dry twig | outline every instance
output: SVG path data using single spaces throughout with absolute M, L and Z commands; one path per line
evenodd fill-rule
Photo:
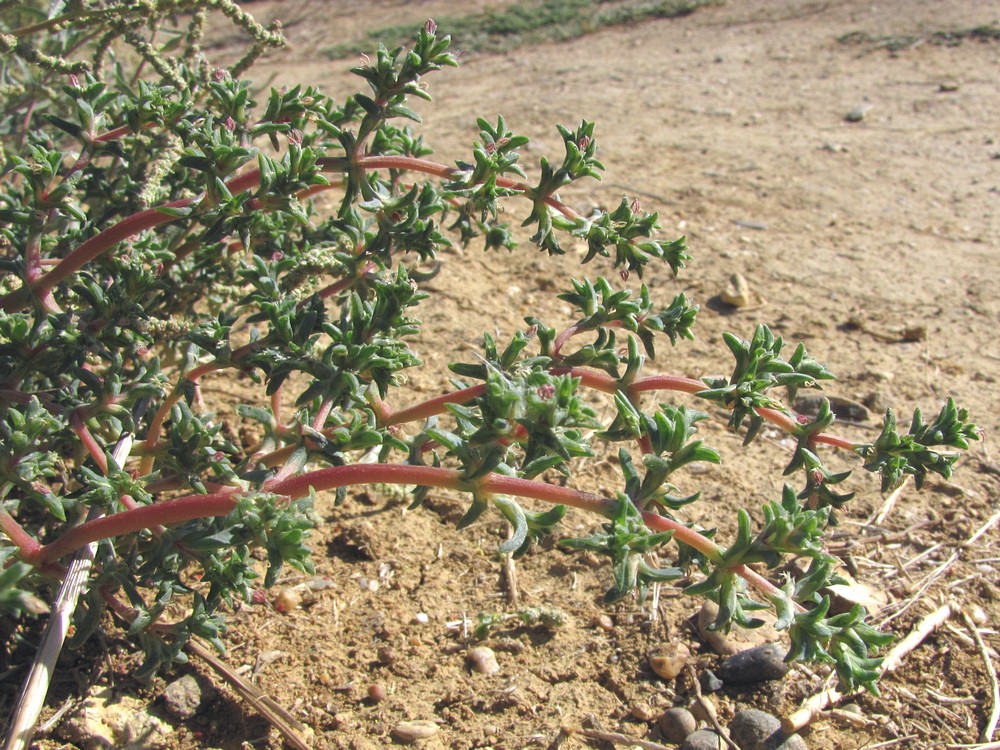
M 716 731 L 722 738 L 731 750 L 742 750 L 731 738 L 728 733 L 721 725 L 718 720 L 715 706 L 704 697 L 702 692 L 700 683 L 692 665 L 688 664 L 686 668 L 689 676 L 693 684 L 693 688 L 695 692 L 695 701 Z
M 296 719 L 287 711 L 259 689 L 232 670 L 209 649 L 203 646 L 197 640 L 190 640 L 184 648 L 206 663 L 262 716 L 278 730 L 289 745 L 297 750 L 311 750 L 310 746 L 299 734 L 311 734 L 311 730 Z
M 992 708 L 989 719 L 980 736 L 981 740 L 986 743 L 992 742 L 1000 717 L 1000 686 L 995 668 L 990 657 L 987 647 L 980 634 L 978 629 L 967 612 L 963 611 L 962 616 L 963 621 L 971 633 L 984 662 L 991 689 Z
M 638 747 L 644 750 L 671 750 L 673 749 L 659 743 L 615 732 L 609 732 L 597 729 L 585 728 L 578 730 L 582 735 L 590 739 L 596 739 L 606 741 L 615 744 L 624 744 L 630 747 Z

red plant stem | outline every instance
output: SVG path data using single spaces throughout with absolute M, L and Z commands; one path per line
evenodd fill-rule
M 88 544 L 104 539 L 135 532 L 161 525 L 170 525 L 199 518 L 228 515 L 236 505 L 238 488 L 232 487 L 218 492 L 204 495 L 190 495 L 156 504 L 123 511 L 88 521 L 67 531 L 59 538 L 28 555 L 22 555 L 26 562 L 36 565 L 52 562 Z
M 721 546 L 699 533 L 679 522 L 652 512 L 644 511 L 641 515 L 646 526 L 654 531 L 673 531 L 673 538 L 693 548 L 711 560 L 716 561 L 724 550 Z M 765 578 L 745 565 L 741 564 L 732 567 L 731 570 L 770 598 L 776 596 L 784 598 L 785 593 Z M 796 602 L 792 602 L 797 611 L 804 611 L 803 607 Z
M 679 522 L 650 511 L 643 511 L 641 515 L 646 526 L 652 530 L 658 532 L 668 531 L 673 532 L 673 537 L 696 550 L 711 560 L 717 560 L 723 551 L 722 547 L 699 533 Z
M 108 467 L 105 452 L 86 426 L 81 415 L 78 411 L 74 411 L 71 415 L 70 420 L 71 427 L 90 455 L 98 465 L 103 474 L 107 475 Z
M 324 491 L 344 486 L 367 484 L 408 484 L 513 495 L 532 498 L 595 512 L 613 518 L 617 508 L 617 501 L 597 495 L 533 480 L 490 474 L 471 482 L 463 479 L 457 470 L 400 464 L 360 464 L 327 468 L 265 484 L 265 491 L 293 498 L 308 495 L 311 490 Z M 230 487 L 210 494 L 185 496 L 153 505 L 142 506 L 89 521 L 73 528 L 51 543 L 38 548 L 38 543 L 18 545 L 26 562 L 37 566 L 52 562 L 92 542 L 138 531 L 160 525 L 168 525 L 205 517 L 228 515 L 238 502 L 240 488 Z
M 26 559 L 31 556 L 37 554 L 41 546 L 38 541 L 25 531 L 21 525 L 4 509 L 0 506 L 0 529 L 18 549 L 21 557 Z
M 374 262 L 368 261 L 362 268 L 359 275 L 341 279 L 334 283 L 324 288 L 317 293 L 321 299 L 326 299 L 332 296 L 348 289 L 357 283 L 359 278 L 372 271 L 377 267 Z M 304 300 L 299 304 L 305 304 Z
M 470 387 L 429 399 L 410 407 L 396 411 L 391 411 L 388 417 L 384 422 L 385 426 L 398 425 L 430 417 L 443 412 L 447 404 L 462 404 L 477 398 L 485 392 L 486 386 L 485 384 Z
M 566 342 L 570 338 L 578 333 L 589 330 L 594 330 L 595 326 L 590 325 L 586 326 L 582 326 L 575 324 L 563 330 L 554 340 L 551 353 L 553 357 L 557 357 L 562 347 Z M 611 321 L 598 326 L 605 328 L 622 328 L 621 321 Z
M 52 289 L 60 282 L 86 264 L 129 237 L 156 226 L 174 221 L 175 217 L 162 213 L 160 208 L 184 208 L 201 200 L 202 196 L 174 201 L 133 214 L 80 244 L 48 272 L 18 289 L 0 297 L 0 309 L 9 312 L 23 306 L 32 294 L 43 300 L 49 297 Z M 413 157 L 376 155 L 356 158 L 355 167 L 362 169 L 402 169 L 421 172 L 444 178 L 454 177 L 460 170 L 437 162 Z M 259 184 L 259 170 L 253 168 L 226 182 L 227 188 L 233 193 L 242 192 Z M 323 171 L 344 171 L 349 164 L 344 157 L 320 157 L 317 162 Z M 570 219 L 583 220 L 578 213 L 557 199 L 548 195 L 543 201 Z M 533 190 L 529 185 L 500 176 L 496 181 L 499 186 L 520 191 L 530 195 Z
M 333 402 L 331 399 L 327 399 L 322 402 L 313 420 L 312 428 L 318 432 L 321 431 L 333 407 Z
M 385 155 L 374 155 L 357 158 L 356 164 L 361 169 L 395 169 L 415 171 L 433 175 L 443 179 L 452 178 L 460 174 L 462 170 L 429 160 L 413 157 Z M 552 196 L 546 196 L 543 201 L 548 205 L 572 220 L 579 221 L 583 219 L 580 214 L 567 205 Z M 530 196 L 534 195 L 534 188 L 525 183 L 504 177 L 496 177 L 496 184 L 501 187 L 518 191 Z M 317 163 L 323 164 L 324 160 L 320 158 Z

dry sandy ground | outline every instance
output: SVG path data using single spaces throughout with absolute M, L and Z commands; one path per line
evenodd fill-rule
M 666 236 L 686 235 L 695 260 L 676 280 L 657 272 L 645 280 L 664 302 L 683 290 L 702 303 L 697 340 L 661 354 L 654 369 L 695 377 L 727 371 L 730 365 L 719 334 L 726 329 L 747 337 L 759 321 L 806 347 L 841 377 L 826 392 L 874 406 L 935 412 L 949 393 L 971 410 L 988 437 L 965 458 L 954 482 L 932 481 L 920 494 L 908 486 L 878 524 L 872 520 L 885 503 L 874 480 L 858 474 L 852 481 L 859 496 L 843 515 L 840 549 L 868 585 L 885 596 L 887 607 L 872 618 L 900 636 L 945 599 L 983 608 L 985 643 L 998 648 L 997 527 L 964 544 L 996 514 L 1000 474 L 993 441 L 1000 423 L 998 324 L 1000 320 L 1000 44 L 968 41 L 953 47 L 925 42 L 900 51 L 837 42 L 847 32 L 922 35 L 994 22 L 998 7 L 982 0 L 910 0 L 862 1 L 732 0 L 690 15 L 499 55 L 467 55 L 461 67 L 427 79 L 434 103 L 421 106 L 424 136 L 444 162 L 465 157 L 476 134 L 475 119 L 503 114 L 512 128 L 533 138 L 527 161 L 545 152 L 562 158 L 555 124 L 595 119 L 606 179 L 562 196 L 580 209 L 617 204 L 624 192 L 659 212 Z M 505 529 L 489 521 L 457 533 L 453 522 L 465 510 L 462 497 L 436 496 L 427 510 L 405 513 L 406 498 L 359 491 L 339 510 L 325 497 L 318 508 L 326 523 L 315 539 L 319 571 L 331 585 L 308 593 L 301 608 L 285 615 L 260 605 L 233 614 L 228 662 L 248 666 L 257 685 L 311 729 L 315 747 L 364 750 L 392 745 L 392 728 L 405 719 L 435 720 L 441 728 L 422 748 L 610 748 L 575 735 L 558 744 L 559 731 L 591 721 L 605 729 L 657 742 L 656 715 L 691 698 L 691 683 L 656 679 L 646 661 L 648 649 L 665 642 L 685 642 L 699 671 L 718 663 L 688 624 L 700 604 L 663 589 L 657 611 L 635 602 L 605 611 L 600 604 L 609 571 L 601 563 L 548 546 L 517 564 L 521 604 L 558 606 L 570 621 L 555 631 L 509 628 L 489 639 L 502 667 L 494 676 L 469 672 L 462 618 L 510 610 L 504 567 L 494 554 Z M 882 687 L 883 697 L 861 697 L 854 717 L 823 716 L 803 734 L 810 748 L 844 750 L 864 747 L 937 748 L 977 741 L 992 704 L 984 661 L 963 621 L 957 619 L 931 636 Z M 567 313 L 554 295 L 570 278 L 607 272 L 596 264 L 581 270 L 573 256 L 550 260 L 525 245 L 515 254 L 485 256 L 476 248 L 447 255 L 418 349 L 428 365 L 413 381 L 414 401 L 447 387 L 447 362 L 470 359 L 484 329 L 508 337 L 530 313 L 559 324 Z M 263 21 L 274 15 L 300 20 L 287 28 L 293 50 L 255 70 L 257 79 L 316 84 L 337 97 L 354 91 L 358 80 L 344 73 L 353 61 L 327 62 L 315 50 L 370 27 L 462 11 L 466 2 L 289 2 L 248 5 Z M 719 419 L 702 430 L 726 461 L 689 481 L 704 493 L 689 518 L 730 535 L 737 507 L 756 508 L 779 493 L 787 449 L 775 434 L 745 450 Z M 196 718 L 177 726 L 173 747 L 279 747 L 280 739 L 257 714 L 223 689 Z M 823 684 L 820 675 L 795 670 L 783 680 L 748 690 L 727 689 L 714 696 L 722 720 L 748 705 L 784 715 Z M 717 298 L 732 273 L 742 273 L 761 304 L 734 311 Z M 597 490 L 610 488 L 607 466 L 593 461 L 573 481 Z M 109 656 L 103 679 L 125 684 L 131 656 Z M 874 435 L 878 416 L 841 430 L 857 439 Z M 846 540 L 909 529 L 909 533 L 847 548 Z M 565 525 L 569 535 L 593 528 L 593 520 L 571 515 Z M 388 696 L 377 704 L 366 698 L 371 684 L 383 684 Z M 863 120 L 848 123 L 845 114 L 866 108 Z M 196 672 L 219 683 L 202 663 L 192 663 Z M 612 627 L 591 626 L 604 613 Z

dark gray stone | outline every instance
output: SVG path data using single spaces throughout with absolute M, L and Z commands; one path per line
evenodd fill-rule
M 683 742 L 685 738 L 697 729 L 697 722 L 694 716 L 686 707 L 674 707 L 666 711 L 659 719 L 658 725 L 662 738 L 671 743 L 679 744 Z
M 805 742 L 797 735 L 788 736 L 782 731 L 779 719 L 765 712 L 755 709 L 748 709 L 737 712 L 729 726 L 730 738 L 743 750 L 806 750 Z
M 704 730 L 698 730 L 689 735 L 680 746 L 680 750 L 726 750 L 727 746 L 722 737 L 714 731 Z
M 197 713 L 202 701 L 202 690 L 195 675 L 187 674 L 170 683 L 163 691 L 164 707 L 168 713 L 182 720 L 190 719 Z
M 746 709 L 737 712 L 729 726 L 730 735 L 734 742 L 743 750 L 763 750 L 770 747 L 769 738 L 781 732 L 781 724 L 779 719 L 765 712 L 755 709 Z
M 702 691 L 710 693 L 719 691 L 723 688 L 724 684 L 711 670 L 704 670 L 699 676 L 699 681 Z
M 788 671 L 788 665 L 784 662 L 785 650 L 781 644 L 773 643 L 747 649 L 727 658 L 719 669 L 718 674 L 725 683 L 732 685 L 748 685 L 782 678 Z

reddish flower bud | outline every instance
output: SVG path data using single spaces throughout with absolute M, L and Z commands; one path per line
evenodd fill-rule
M 224 126 L 226 130 L 231 131 L 229 132 L 235 131 L 236 127 L 236 122 L 231 116 L 227 116 L 224 122 Z
M 436 33 L 437 27 L 436 23 L 432 18 L 428 18 L 424 25 L 425 32 L 432 35 Z
M 301 130 L 292 128 L 288 133 L 287 138 L 290 144 L 297 145 L 301 145 L 304 136 Z

